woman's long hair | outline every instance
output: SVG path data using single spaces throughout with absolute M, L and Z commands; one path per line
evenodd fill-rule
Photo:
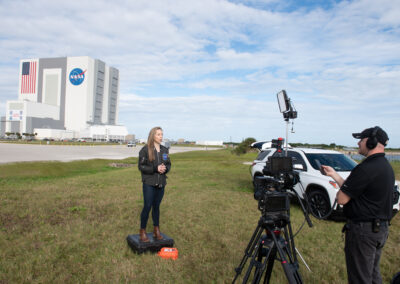
M 160 127 L 154 127 L 150 130 L 147 142 L 148 151 L 149 161 L 153 161 L 155 160 L 154 153 L 154 143 L 155 139 L 154 138 L 157 130 L 161 130 L 162 132 L 162 128 Z

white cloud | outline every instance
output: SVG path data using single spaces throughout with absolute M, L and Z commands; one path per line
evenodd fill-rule
M 162 111 L 163 122 L 184 136 L 214 139 L 206 135 L 234 136 L 233 132 L 241 133 L 236 136 L 257 136 L 257 127 L 249 126 L 259 124 L 259 112 L 269 122 L 276 103 L 275 93 L 285 88 L 296 104 L 307 107 L 307 112 L 329 117 L 329 121 L 337 131 L 350 122 L 360 126 L 367 121 L 374 125 L 374 118 L 390 126 L 400 119 L 399 107 L 400 41 L 400 3 L 389 0 L 376 1 L 370 0 L 332 2 L 331 8 L 305 7 L 290 9 L 288 2 L 248 0 L 234 1 L 205 0 L 201 1 L 174 0 L 143 1 L 82 1 L 72 6 L 70 2 L 45 0 L 31 1 L 2 1 L 0 12 L 0 73 L 0 102 L 17 98 L 19 59 L 24 58 L 71 56 L 87 55 L 104 61 L 120 70 L 121 95 L 120 120 L 134 132 L 141 128 L 136 121 L 144 121 L 137 116 L 145 117 L 152 126 L 157 117 L 146 113 L 160 100 L 168 107 Z M 312 129 L 304 129 L 308 134 L 326 129 L 325 124 L 301 113 L 302 117 L 312 120 L 304 123 L 314 125 Z M 395 143 L 400 146 L 400 136 L 394 136 Z M 374 117 L 366 119 L 367 113 L 374 113 Z M 362 117 L 363 121 L 355 120 L 351 117 Z M 322 111 L 329 106 L 329 115 Z M 343 138 L 344 142 L 352 143 L 351 139 Z M 194 134 L 191 128 L 196 128 L 199 134 Z M 0 104 L 0 113 L 5 111 Z M 302 124 L 300 116 L 297 123 Z
M 149 129 L 156 125 L 162 125 L 168 133 L 174 133 L 173 137 L 184 137 L 188 139 L 219 139 L 228 140 L 228 135 L 238 139 L 245 137 L 252 136 L 264 137 L 263 133 L 257 133 L 260 128 L 264 128 L 267 125 L 271 125 L 279 119 L 279 114 L 277 105 L 273 103 L 262 101 L 254 101 L 240 97 L 223 98 L 218 96 L 200 95 L 180 97 L 165 98 L 157 97 L 147 98 L 132 94 L 121 95 L 120 112 L 120 120 L 130 121 L 136 134 L 144 138 Z M 253 133 L 247 129 L 253 129 Z

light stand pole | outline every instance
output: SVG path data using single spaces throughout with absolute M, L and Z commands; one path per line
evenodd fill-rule
M 288 134 L 289 124 L 289 120 L 287 119 L 285 119 L 286 123 L 286 134 L 285 149 L 285 156 L 287 157 L 288 140 Z

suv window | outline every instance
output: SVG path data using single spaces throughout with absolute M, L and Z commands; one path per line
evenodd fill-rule
M 260 161 L 264 159 L 271 151 L 272 150 L 267 150 L 265 151 L 261 151 L 256 158 L 256 160 L 260 160 Z
M 325 165 L 330 166 L 336 170 L 337 171 L 351 171 L 357 164 L 357 163 L 348 157 L 343 154 L 328 154 L 318 153 L 314 153 L 312 154 L 305 154 L 306 156 L 313 168 L 318 170 L 318 167 L 316 161 L 317 160 L 319 161 L 321 165 Z
M 305 162 L 304 161 L 304 160 L 300 154 L 296 152 L 292 151 L 288 151 L 288 157 L 292 157 L 293 164 L 301 164 L 303 166 L 303 170 L 306 171 L 307 171 L 307 167 Z

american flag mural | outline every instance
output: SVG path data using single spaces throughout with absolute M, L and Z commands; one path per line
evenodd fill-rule
M 36 93 L 36 80 L 37 66 L 37 62 L 33 61 L 29 62 L 23 62 L 22 64 L 21 85 L 21 94 L 32 94 Z

